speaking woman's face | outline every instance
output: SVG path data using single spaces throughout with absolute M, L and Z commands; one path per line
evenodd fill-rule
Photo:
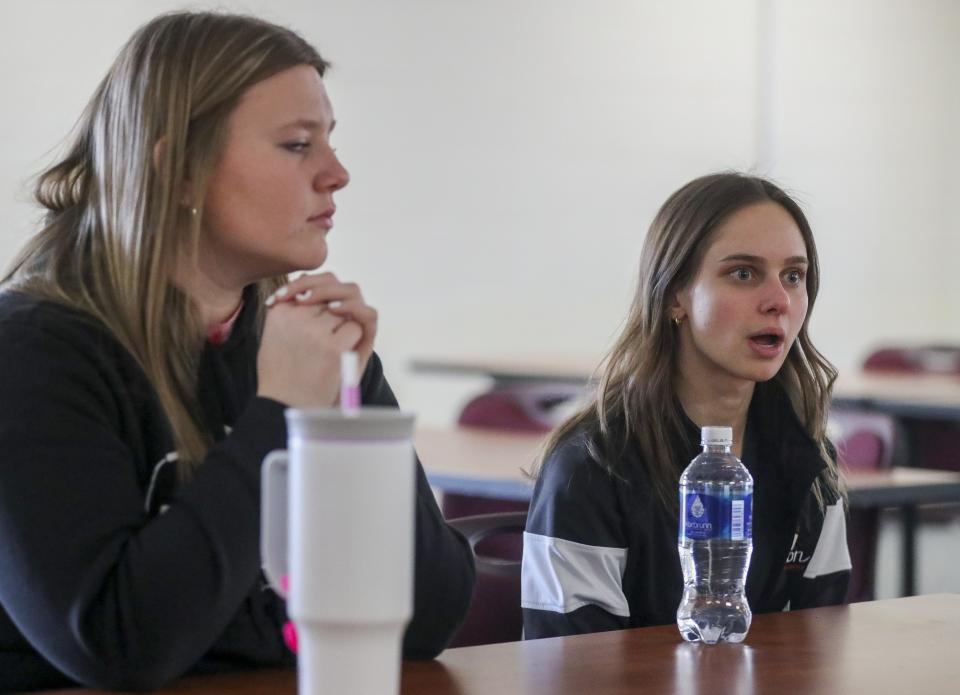
M 302 65 L 285 70 L 250 87 L 229 117 L 223 151 L 209 181 L 200 246 L 200 267 L 225 286 L 242 286 L 259 279 L 293 271 L 320 267 L 327 256 L 326 236 L 333 227 L 334 193 L 348 184 L 349 176 L 329 143 L 334 124 L 332 108 L 320 75 L 312 66 Z
M 679 312 L 685 319 L 680 326 L 680 367 L 688 377 L 730 379 L 757 382 L 770 379 L 779 371 L 806 318 L 808 302 L 806 283 L 808 260 L 804 241 L 794 218 L 779 203 L 763 202 L 746 207 L 733 214 L 717 228 L 693 281 L 678 293 Z

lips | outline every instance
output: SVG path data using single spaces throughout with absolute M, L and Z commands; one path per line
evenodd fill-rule
M 748 343 L 751 349 L 758 355 L 764 358 L 773 358 L 779 356 L 783 349 L 785 337 L 784 330 L 777 328 L 768 328 L 753 333 L 748 336 Z
M 329 231 L 333 226 L 333 218 L 336 208 L 333 206 L 321 212 L 311 216 L 307 219 L 308 223 L 322 228 Z

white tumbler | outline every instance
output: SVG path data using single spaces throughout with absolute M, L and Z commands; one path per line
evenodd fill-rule
M 402 638 L 412 612 L 414 553 L 415 461 L 412 443 L 413 416 L 391 408 L 366 407 L 349 414 L 333 409 L 287 409 L 288 450 L 271 452 L 264 461 L 262 475 L 261 553 L 264 571 L 272 587 L 288 598 L 288 613 L 298 632 L 298 690 L 301 695 L 387 695 L 399 693 Z M 281 581 L 289 576 L 289 597 Z

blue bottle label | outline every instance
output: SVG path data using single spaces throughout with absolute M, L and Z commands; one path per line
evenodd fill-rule
M 720 494 L 716 495 L 689 489 L 685 494 L 681 490 L 681 521 L 679 535 L 681 539 L 700 540 L 718 539 L 738 541 L 752 539 L 752 494 Z

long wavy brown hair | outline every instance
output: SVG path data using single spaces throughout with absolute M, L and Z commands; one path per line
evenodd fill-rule
M 684 413 L 674 390 L 679 348 L 679 337 L 671 324 L 669 310 L 674 295 L 693 280 L 716 229 L 735 212 L 758 203 L 773 202 L 783 207 L 793 218 L 801 232 L 809 262 L 806 279 L 809 310 L 797 337 L 774 380 L 783 388 L 807 434 L 816 442 L 827 467 L 813 490 L 822 506 L 825 488 L 842 495 L 838 470 L 826 438 L 826 422 L 832 387 L 838 372 L 814 346 L 808 332 L 808 323 L 819 289 L 820 274 L 817 250 L 810 225 L 798 204 L 776 184 L 762 178 L 735 173 L 720 173 L 697 178 L 673 193 L 660 209 L 650 227 L 641 253 L 637 289 L 623 330 L 599 371 L 598 385 L 590 401 L 549 436 L 540 465 L 541 469 L 559 443 L 578 432 L 585 432 L 589 456 L 613 475 L 620 475 L 619 466 L 627 451 L 637 451 L 657 497 L 668 511 L 676 513 L 676 490 L 682 453 L 677 443 L 685 441 Z
M 35 198 L 46 211 L 44 225 L 19 254 L 4 281 L 6 288 L 31 293 L 79 310 L 103 323 L 137 360 L 155 388 L 169 422 L 184 472 L 202 460 L 211 441 L 200 421 L 196 394 L 198 361 L 205 341 L 197 306 L 172 282 L 177 264 L 196 257 L 208 182 L 224 144 L 228 118 L 245 92 L 256 83 L 297 65 L 312 65 L 322 77 L 328 65 L 313 47 L 292 31 L 252 17 L 215 13 L 175 13 L 159 16 L 140 28 L 126 43 L 83 112 L 63 158 L 38 176 Z M 259 281 L 255 294 L 258 305 L 286 279 L 280 276 Z

